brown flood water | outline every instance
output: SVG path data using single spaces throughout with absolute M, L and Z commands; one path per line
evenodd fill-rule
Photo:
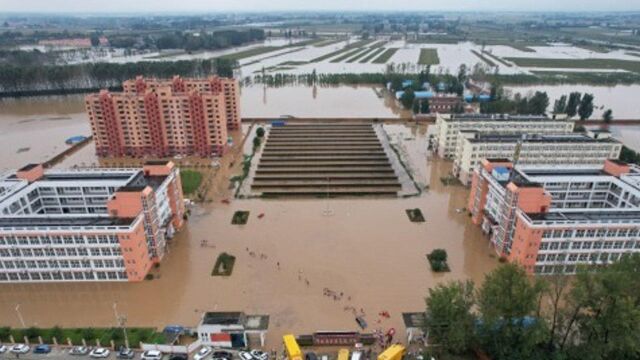
M 487 242 L 465 214 L 455 210 L 466 206 L 467 189 L 459 186 L 444 187 L 438 179 L 450 171 L 452 163 L 426 157 L 427 126 L 411 125 L 384 125 L 392 140 L 397 142 L 420 187 L 429 185 L 429 190 L 418 197 L 403 199 L 383 199 L 233 200 L 228 206 L 218 201 L 229 196 L 227 169 L 216 175 L 212 193 L 217 201 L 195 207 L 187 225 L 172 242 L 167 256 L 155 272 L 156 279 L 139 283 L 69 283 L 0 285 L 0 325 L 21 326 L 14 308 L 18 303 L 27 326 L 114 326 L 112 303 L 117 302 L 119 311 L 127 315 L 129 326 L 155 326 L 161 328 L 170 323 L 195 327 L 203 311 L 241 311 L 271 315 L 271 319 L 267 341 L 267 348 L 278 347 L 283 333 L 310 333 L 317 330 L 358 330 L 353 316 L 345 307 L 350 306 L 364 310 L 370 331 L 395 327 L 399 332 L 399 340 L 404 335 L 401 312 L 422 311 L 427 290 L 440 282 L 457 279 L 472 279 L 478 283 L 497 263 Z M 433 274 L 424 256 L 434 248 L 445 248 L 449 254 L 451 273 Z M 233 273 L 229 278 L 209 276 L 216 258 L 223 250 L 237 257 Z M 16 114 L 21 107 L 8 111 L 2 102 L 0 126 L 8 119 L 19 118 L 50 117 L 52 113 L 34 113 L 25 108 L 22 115 Z M 94 162 L 90 145 L 62 163 L 68 166 Z M 417 207 L 422 210 L 427 221 L 421 224 L 410 223 L 404 210 Z M 230 225 L 235 210 L 251 211 L 249 223 L 243 226 Z M 337 301 L 323 295 L 324 287 L 343 294 L 343 298 Z M 378 312 L 388 310 L 392 318 L 378 322 Z M 225 158 L 222 162 L 224 170 L 233 159 Z M 3 156 L 1 167 L 7 166 L 9 156 Z M 202 247 L 201 240 L 207 240 L 210 246 Z M 55 113 L 70 110 L 64 106 Z

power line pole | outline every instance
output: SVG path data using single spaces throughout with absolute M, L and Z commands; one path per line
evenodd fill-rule
M 22 328 L 26 328 L 25 322 L 21 312 L 20 309 L 20 304 L 17 304 L 15 308 L 15 310 L 17 314 L 19 319 L 22 326 Z
M 126 326 L 125 326 L 127 319 L 126 315 L 120 315 L 117 310 L 117 302 L 113 302 L 114 315 L 116 319 L 116 324 L 121 327 L 123 332 L 125 343 L 126 348 L 129 349 L 130 347 L 128 336 L 126 330 Z

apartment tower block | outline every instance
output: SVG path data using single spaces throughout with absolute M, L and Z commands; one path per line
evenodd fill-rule
M 227 142 L 227 131 L 240 128 L 239 87 L 237 80 L 215 76 L 204 79 L 186 79 L 176 76 L 169 80 L 147 79 L 140 77 L 123 82 L 123 92 L 112 92 L 105 90 L 86 96 L 85 104 L 91 125 L 98 156 L 168 157 L 177 155 L 218 156 L 224 153 Z

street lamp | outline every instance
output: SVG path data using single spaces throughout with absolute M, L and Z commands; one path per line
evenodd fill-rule
M 15 308 L 15 310 L 17 314 L 21 324 L 23 328 L 26 328 L 25 322 L 23 317 L 20 311 L 20 304 L 17 304 Z
M 126 315 L 119 315 L 118 311 L 117 310 L 117 302 L 114 302 L 113 305 L 114 314 L 116 321 L 117 326 L 120 326 L 122 329 L 125 341 L 125 344 L 126 348 L 129 348 L 129 342 L 128 337 L 125 326 L 127 319 Z

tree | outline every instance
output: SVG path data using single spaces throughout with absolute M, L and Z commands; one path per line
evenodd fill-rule
M 258 148 L 260 146 L 261 142 L 261 138 L 259 137 L 254 137 L 253 140 L 253 146 L 254 150 Z
M 413 90 L 409 88 L 404 91 L 404 92 L 400 98 L 401 103 L 405 109 L 411 109 L 413 105 L 415 98 L 415 94 Z
M 588 118 L 592 115 L 593 111 L 593 100 L 594 98 L 592 94 L 584 94 L 580 102 L 578 113 L 581 120 L 584 120 Z
M 607 109 L 603 114 L 603 121 L 608 124 L 613 120 L 612 110 L 611 109 Z
M 96 333 L 94 329 L 90 327 L 82 329 L 81 334 L 81 335 L 86 341 L 90 341 L 95 339 Z
M 425 99 L 421 101 L 420 110 L 421 113 L 426 114 L 430 113 L 430 107 L 429 100 L 427 99 Z
M 549 99 L 547 93 L 545 92 L 536 91 L 533 97 L 530 98 L 528 102 L 528 113 L 536 115 L 544 115 L 549 105 Z
M 560 98 L 555 101 L 553 110 L 553 114 L 562 114 L 566 113 L 567 107 L 567 96 L 563 94 Z
M 418 100 L 414 100 L 412 108 L 412 112 L 415 114 L 419 114 L 420 112 L 420 101 Z
M 640 352 L 640 254 L 626 255 L 616 263 L 590 271 L 580 271 L 576 277 L 575 283 L 568 300 L 576 307 L 575 316 L 571 318 L 571 322 L 567 334 L 578 329 L 578 341 L 568 346 L 567 353 L 575 354 L 575 358 L 592 359 L 637 359 Z M 563 345 L 570 344 L 567 340 Z
M 445 285 L 441 284 L 434 288 L 429 289 L 429 294 L 426 300 L 426 321 L 424 325 L 425 329 L 436 343 L 440 345 L 447 351 L 451 353 L 458 354 L 464 353 L 470 350 L 474 343 L 474 329 L 475 319 L 470 310 L 474 305 L 474 284 L 470 281 L 465 282 L 452 282 Z
M 457 78 L 458 82 L 463 84 L 466 81 L 467 77 L 467 67 L 464 63 L 459 66 L 459 68 Z
M 91 46 L 96 47 L 100 45 L 100 36 L 96 33 L 94 33 L 90 35 Z
M 577 92 L 574 92 L 570 93 L 566 108 L 566 113 L 569 117 L 573 117 L 577 114 L 577 110 L 580 103 L 581 95 L 581 93 Z
M 480 316 L 480 340 L 484 347 L 496 360 L 507 359 L 528 359 L 535 358 L 535 354 L 546 338 L 544 323 L 536 317 L 540 296 L 543 290 L 542 284 L 534 279 L 530 280 L 523 268 L 515 264 L 505 264 L 500 266 L 487 275 L 484 282 L 477 295 L 477 299 Z
M 256 130 L 256 136 L 260 138 L 264 137 L 265 133 L 265 131 L 263 127 L 258 127 Z

